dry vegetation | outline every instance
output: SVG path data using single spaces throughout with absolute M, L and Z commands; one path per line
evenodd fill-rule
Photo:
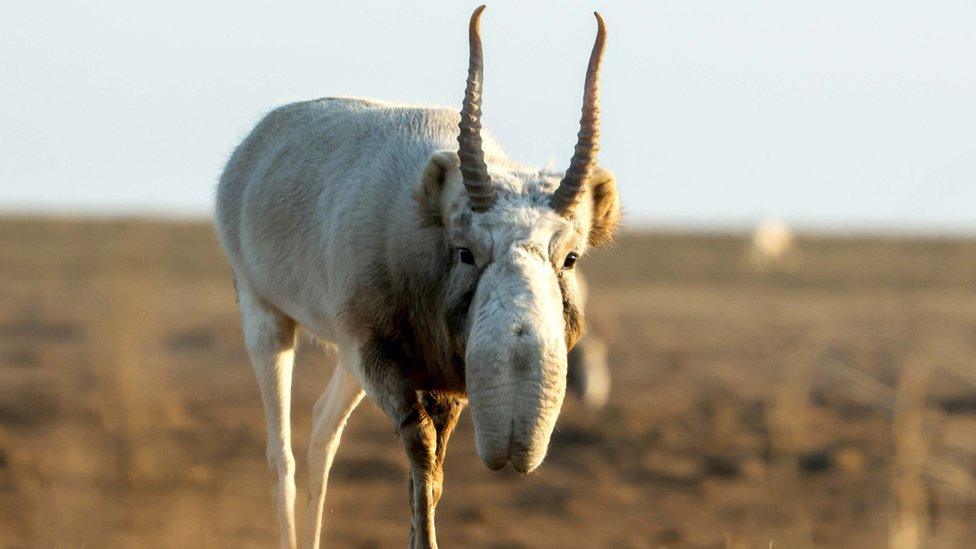
M 438 514 L 442 546 L 547 547 L 966 547 L 976 542 L 976 241 L 797 238 L 797 251 L 786 266 L 757 270 L 748 260 L 748 239 L 729 235 L 650 234 L 625 236 L 614 253 L 593 257 L 585 265 L 592 284 L 591 327 L 608 338 L 615 383 L 610 406 L 596 415 L 568 402 L 546 464 L 529 477 L 487 471 L 475 457 L 470 421 L 465 417 L 448 453 L 446 494 Z M 264 455 L 260 401 L 242 344 L 229 273 L 209 227 L 139 221 L 97 222 L 0 219 L 0 547 L 269 547 L 277 540 Z M 407 538 L 406 464 L 392 429 L 372 404 L 364 404 L 351 421 L 336 464 L 327 504 L 326 538 L 339 546 L 401 546 Z M 327 380 L 333 357 L 309 344 L 300 354 L 296 383 L 296 456 L 304 457 L 312 403 Z

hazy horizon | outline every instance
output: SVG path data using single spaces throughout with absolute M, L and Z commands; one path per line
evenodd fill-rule
M 631 4 L 567 2 L 556 8 L 546 3 L 491 2 L 483 20 L 486 56 L 485 122 L 514 159 L 563 167 L 573 151 L 585 63 L 594 33 L 593 8 L 604 14 L 610 31 L 604 74 L 602 163 L 616 172 L 628 219 L 634 227 L 742 228 L 771 216 L 804 228 L 976 233 L 976 68 L 969 58 L 976 49 L 976 4 L 928 5 L 826 2 L 813 5 L 763 2 L 689 4 L 666 2 Z M 0 8 L 0 65 L 8 79 L 0 91 L 0 214 L 110 215 L 199 218 L 208 215 L 215 183 L 226 157 L 264 112 L 287 101 L 333 95 L 356 95 L 456 107 L 463 89 L 467 51 L 465 25 L 474 4 L 438 2 L 421 7 L 367 2 L 338 5 L 303 3 L 287 6 L 222 1 L 210 3 L 17 4 Z

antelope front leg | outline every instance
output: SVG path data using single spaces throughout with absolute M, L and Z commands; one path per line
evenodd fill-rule
M 418 409 L 403 419 L 398 430 L 404 444 L 411 466 L 410 476 L 412 517 L 411 524 L 411 538 L 410 547 L 414 549 L 437 548 L 434 518 L 436 499 L 440 494 L 440 480 L 443 476 L 438 474 L 436 459 L 437 432 L 433 422 L 418 401 Z
M 427 392 L 423 400 L 424 407 L 434 424 L 437 433 L 436 440 L 434 500 L 434 507 L 438 504 L 443 492 L 443 482 L 444 476 L 443 467 L 446 456 L 447 445 L 466 402 L 464 398 L 455 396 L 438 396 Z
M 393 342 L 373 340 L 363 345 L 361 352 L 361 375 L 365 391 L 392 421 L 403 443 L 410 465 L 412 522 L 410 548 L 437 549 L 434 521 L 436 473 L 437 430 L 432 419 L 425 409 L 412 382 L 406 376 L 408 365 L 403 351 Z
M 436 449 L 434 459 L 431 516 L 435 513 L 443 492 L 444 473 L 443 466 L 446 456 L 447 444 L 456 425 L 466 401 L 463 397 L 438 395 L 425 393 L 422 400 L 423 406 L 434 425 L 436 432 Z M 415 484 L 412 475 L 409 475 L 408 492 L 410 494 L 412 519 L 411 530 L 411 540 L 413 540 L 417 530 L 417 520 L 413 512 L 416 507 L 414 503 L 414 496 Z

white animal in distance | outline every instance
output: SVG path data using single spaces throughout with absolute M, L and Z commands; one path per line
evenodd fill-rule
M 766 219 L 759 224 L 753 232 L 750 256 L 753 263 L 758 266 L 770 266 L 782 262 L 794 251 L 794 234 L 786 223 L 778 219 Z

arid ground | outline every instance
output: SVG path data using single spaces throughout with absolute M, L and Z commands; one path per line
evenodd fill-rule
M 581 265 L 591 280 L 590 329 L 608 339 L 614 387 L 608 408 L 595 413 L 568 399 L 545 465 L 529 476 L 487 470 L 475 456 L 470 420 L 466 414 L 448 452 L 446 488 L 437 519 L 442 547 L 976 547 L 976 241 L 961 239 L 799 237 L 796 252 L 778 265 L 753 265 L 744 235 L 657 233 L 625 235 L 614 250 L 586 258 Z M 0 547 L 271 547 L 277 538 L 264 453 L 263 412 L 240 334 L 230 273 L 208 225 L 140 221 L 77 221 L 6 218 L 0 221 Z M 401 547 L 409 530 L 405 457 L 390 425 L 368 401 L 352 417 L 334 468 L 326 505 L 326 542 L 338 547 Z M 304 458 L 312 405 L 334 365 L 331 351 L 309 343 L 299 352 L 294 411 L 300 522 L 304 517 Z

